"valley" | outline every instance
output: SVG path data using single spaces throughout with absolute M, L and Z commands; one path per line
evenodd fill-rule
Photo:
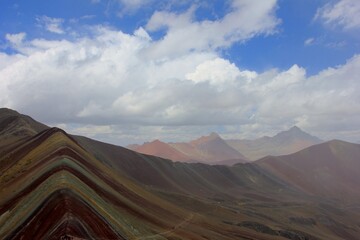
M 232 166 L 197 163 L 175 162 L 159 157 L 141 154 L 128 149 L 79 136 L 72 136 L 58 128 L 50 128 L 12 110 L 0 109 L 0 153 L 0 239 L 59 239 L 65 236 L 75 239 L 358 239 L 360 235 L 360 191 L 358 187 L 360 182 L 360 145 L 336 140 L 318 144 L 289 155 L 266 157 L 254 162 L 238 163 Z

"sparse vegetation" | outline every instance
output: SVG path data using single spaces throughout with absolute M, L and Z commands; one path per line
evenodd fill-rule
M 18 135 L 14 135 L 14 147 L 7 147 L 0 149 L 7 157 L 2 159 L 0 182 L 0 238 L 35 236 L 34 239 L 41 238 L 47 234 L 55 234 L 59 239 L 65 235 L 57 235 L 61 231 L 74 238 L 121 239 L 256 239 L 282 238 L 296 240 L 329 239 L 356 239 L 360 234 L 360 215 L 359 208 L 348 208 L 343 206 L 357 206 L 360 194 L 357 188 L 341 188 L 316 178 L 312 174 L 316 173 L 317 160 L 326 165 L 329 160 L 333 165 L 337 161 L 347 161 L 346 165 L 335 164 L 338 170 L 332 172 L 332 178 L 338 179 L 339 183 L 354 186 L 360 174 L 358 168 L 349 170 L 346 166 L 354 164 L 360 156 L 360 145 L 342 143 L 339 151 L 328 151 L 328 142 L 289 156 L 266 158 L 257 163 L 243 164 L 232 166 L 211 166 L 203 164 L 176 163 L 156 157 L 142 155 L 126 149 L 79 137 L 74 138 L 59 129 L 52 128 L 30 136 L 25 140 L 17 141 Z M 303 178 L 292 178 L 288 173 L 289 164 L 297 169 L 289 168 Z M 357 174 L 349 176 L 337 175 L 337 171 Z M 337 142 L 331 142 L 331 149 L 337 148 Z M 314 189 L 318 184 L 323 184 L 321 190 Z M 308 180 L 316 181 L 312 185 L 306 184 Z M 52 226 L 58 226 L 58 231 L 53 231 Z M 68 227 L 60 223 L 65 219 Z M 323 160 L 321 156 L 327 156 L 327 161 Z M 341 155 L 346 149 L 346 156 Z M 76 232 L 68 232 L 72 229 Z

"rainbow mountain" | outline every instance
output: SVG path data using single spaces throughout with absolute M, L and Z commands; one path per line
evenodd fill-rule
M 360 178 L 360 145 L 335 140 L 316 145 L 296 153 L 279 157 L 266 157 L 252 163 L 241 163 L 230 166 L 175 162 L 158 157 L 145 155 L 120 147 L 79 136 L 73 136 L 58 128 L 50 128 L 26 116 L 9 109 L 0 109 L 0 239 L 175 239 L 340 239 L 360 239 L 360 233 Z

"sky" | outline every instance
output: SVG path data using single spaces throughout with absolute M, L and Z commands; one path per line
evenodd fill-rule
M 336 138 L 360 143 L 360 0 L 222 0 L 166 0 L 36 0 L 0 0 L 0 106 L 14 109 L 49 125 L 60 127 L 72 134 L 77 134 L 116 144 L 123 145 L 159 139 L 166 141 L 187 141 L 215 131 L 225 138 L 256 138 L 266 135 L 270 136 L 295 125 L 325 140 Z

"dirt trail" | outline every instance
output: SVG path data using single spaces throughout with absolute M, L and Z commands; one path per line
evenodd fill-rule
M 151 239 L 159 236 L 163 236 L 163 237 L 167 236 L 179 228 L 184 226 L 188 225 L 193 218 L 194 218 L 195 214 L 191 213 L 189 217 L 188 217 L 183 221 L 176 225 L 170 229 L 166 231 L 161 232 L 156 234 L 142 237 L 137 238 L 134 240 L 138 240 Z

